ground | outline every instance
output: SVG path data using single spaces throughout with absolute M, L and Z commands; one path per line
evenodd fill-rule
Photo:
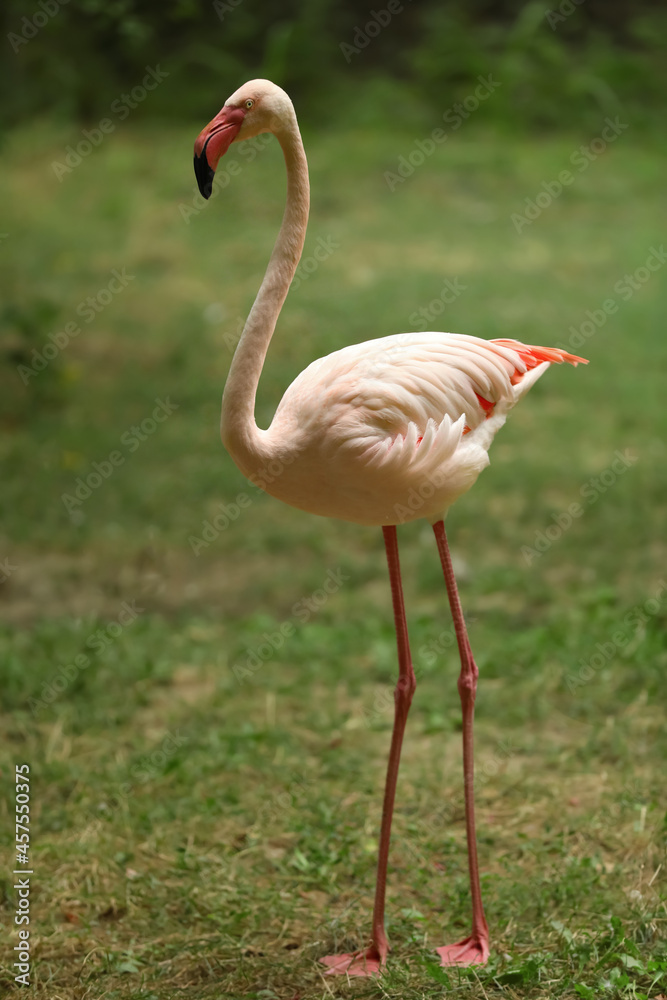
M 665 427 L 664 141 L 622 133 L 583 167 L 575 152 L 594 137 L 573 134 L 529 139 L 463 128 L 398 184 L 387 178 L 415 148 L 412 133 L 306 134 L 313 188 L 311 223 L 299 279 L 286 304 L 260 387 L 257 422 L 266 426 L 286 384 L 315 357 L 361 339 L 425 327 L 564 347 L 591 359 L 588 368 L 552 368 L 515 411 L 492 449 L 492 466 L 450 514 L 448 528 L 481 680 L 476 711 L 480 858 L 493 955 L 486 969 L 443 972 L 431 949 L 466 934 L 469 916 L 462 804 L 457 658 L 434 542 L 427 524 L 404 525 L 399 532 L 417 684 L 400 775 L 388 890 L 390 965 L 381 981 L 324 979 L 317 957 L 366 943 L 396 660 L 381 533 L 294 512 L 249 486 L 219 446 L 218 403 L 232 351 L 275 237 L 285 186 L 276 144 L 223 160 L 218 194 L 203 208 L 191 175 L 191 144 L 200 126 L 121 130 L 59 181 L 50 165 L 81 137 L 44 122 L 8 137 L 2 169 L 4 279 L 1 400 L 4 516 L 1 543 L 3 843 L 3 929 L 11 929 L 14 912 L 13 766 L 30 765 L 32 985 L 37 998 L 368 998 L 654 997 L 667 992 L 664 934 L 665 732 L 661 708 L 666 652 Z M 2 983 L 14 987 L 12 937 L 6 932 Z M 574 176 L 559 196 L 553 182 L 565 168 Z

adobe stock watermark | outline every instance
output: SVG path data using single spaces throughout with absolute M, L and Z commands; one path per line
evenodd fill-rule
M 22 47 L 32 40 L 47 23 L 59 13 L 61 7 L 67 4 L 70 0 L 39 0 L 37 8 L 30 17 L 24 16 L 21 21 L 21 33 L 9 32 L 7 38 L 14 52 L 18 53 Z
M 0 585 L 8 581 L 13 573 L 19 568 L 18 566 L 11 564 L 9 558 L 6 558 L 0 562 Z
M 457 641 L 455 629 L 453 624 L 442 630 L 436 638 L 421 646 L 413 663 L 413 670 L 417 682 L 423 677 L 426 668 L 434 665 L 447 650 L 457 645 Z M 386 689 L 377 690 L 371 707 L 362 709 L 360 716 L 366 728 L 373 728 L 387 711 L 394 708 L 394 692 Z M 465 617 L 466 624 L 473 623 L 478 620 L 473 617 Z
M 613 291 L 623 303 L 629 301 L 667 261 L 667 252 L 662 244 L 658 247 L 649 247 L 649 254 L 643 264 L 630 274 L 626 274 L 613 285 Z M 619 300 L 610 297 L 604 300 L 598 309 L 585 311 L 586 319 L 577 327 L 573 325 L 569 326 L 570 337 L 567 344 L 560 343 L 556 345 L 562 349 L 569 350 L 581 347 L 600 329 L 606 324 L 607 319 L 619 310 Z
M 623 621 L 606 642 L 596 643 L 595 652 L 586 660 L 582 658 L 579 661 L 579 671 L 575 674 L 567 674 L 566 679 L 568 690 L 572 693 L 589 683 L 600 669 L 615 658 L 619 650 L 623 649 L 637 634 L 642 626 L 663 609 L 667 587 L 667 581 L 660 579 L 656 593 L 641 604 L 635 605 L 624 617 Z
M 17 371 L 24 385 L 28 384 L 31 378 L 43 371 L 69 344 L 71 340 L 81 334 L 82 328 L 78 322 L 70 321 L 61 330 L 48 335 L 49 342 L 40 350 L 32 349 L 32 363 L 28 365 L 21 364 L 17 366 Z M 89 296 L 77 305 L 75 312 L 86 324 L 90 324 L 136 276 L 127 274 L 124 266 L 120 271 L 113 268 L 111 280 L 93 296 Z
M 246 318 L 242 316 L 237 316 L 235 321 L 229 321 L 226 332 L 223 333 L 222 340 L 226 348 L 233 354 L 241 338 L 246 322 Z M 204 309 L 203 313 L 205 320 L 213 325 L 221 323 L 226 318 L 227 312 L 225 306 L 220 302 L 212 302 Z M 234 322 L 234 330 L 229 328 L 232 322 Z
M 427 304 L 409 315 L 408 322 L 417 328 L 413 331 L 386 338 L 392 342 L 388 346 L 380 347 L 371 356 L 365 356 L 355 370 L 358 377 L 374 378 L 386 376 L 390 367 L 406 360 L 410 363 L 412 359 L 411 347 L 422 343 L 421 333 L 427 330 L 429 322 L 443 312 L 446 305 L 452 304 L 469 286 L 462 283 L 459 278 L 445 279 L 439 295 Z M 377 345 L 382 344 L 382 339 L 373 343 Z
M 143 755 L 135 765 L 130 769 L 130 774 L 141 784 L 145 784 L 154 779 L 178 750 L 189 741 L 189 737 L 183 735 L 179 729 L 174 732 L 168 731 L 158 748 L 147 754 Z
M 537 531 L 532 545 L 523 545 L 520 550 L 526 564 L 530 565 L 552 547 L 572 525 L 576 519 L 582 517 L 586 509 L 594 504 L 615 485 L 618 480 L 638 461 L 638 457 L 630 454 L 627 449 L 623 452 L 616 450 L 613 460 L 607 468 L 597 475 L 589 478 L 581 487 L 579 492 L 585 504 L 576 501 L 571 503 L 566 510 L 552 515 L 552 523 L 543 530 Z
M 77 478 L 72 493 L 62 493 L 61 499 L 70 517 L 77 513 L 83 502 L 109 478 L 117 468 L 125 464 L 127 457 L 120 449 L 114 449 L 100 462 L 96 461 L 92 463 L 93 470 L 85 478 L 81 476 Z M 166 401 L 156 398 L 156 405 L 149 417 L 144 418 L 140 424 L 134 425 L 121 435 L 120 442 L 128 454 L 132 454 L 157 430 L 158 426 L 179 408 L 179 404 L 172 403 L 168 396 Z
M 252 499 L 246 492 L 240 492 L 231 503 L 221 503 L 217 505 L 216 513 L 210 518 L 203 521 L 200 536 L 192 535 L 188 537 L 193 553 L 197 556 L 214 541 L 233 523 L 238 519 L 242 511 L 252 505 Z
M 188 540 L 193 552 L 197 556 L 212 543 L 233 523 L 238 519 L 242 511 L 251 506 L 253 499 L 244 491 L 238 494 L 230 504 L 221 503 L 213 516 L 203 521 L 200 535 L 189 535 Z M 251 484 L 258 492 L 268 492 L 267 488 L 281 476 L 287 466 L 292 463 L 294 457 L 286 456 L 282 460 L 274 459 L 263 468 L 255 473 L 250 480 Z
M 350 64 L 353 56 L 362 52 L 381 31 L 390 24 L 394 16 L 401 13 L 405 8 L 405 4 L 398 0 L 389 0 L 385 8 L 369 11 L 369 20 L 362 26 L 355 26 L 352 43 L 341 42 L 339 46 L 347 64 Z
M 552 30 L 555 31 L 557 26 L 568 19 L 586 0 L 562 0 L 557 10 L 549 9 L 545 15 L 547 22 Z
M 83 670 L 89 669 L 94 660 L 85 653 L 78 653 L 69 664 L 63 664 L 48 682 L 43 683 L 40 698 L 28 698 L 28 704 L 33 716 L 58 699 Z M 134 622 L 145 609 L 137 606 L 135 600 L 122 602 L 116 619 L 90 633 L 84 642 L 84 648 L 89 649 L 96 653 L 102 652 L 115 642 L 125 629 Z
M 512 743 L 512 737 L 498 740 L 495 749 L 490 757 L 487 753 L 480 762 L 475 765 L 473 783 L 475 791 L 492 781 L 501 771 L 504 765 L 523 749 Z M 453 813 L 463 811 L 464 807 L 463 789 L 458 803 L 449 801 L 444 807 L 435 811 L 427 822 L 434 832 L 440 832 L 442 825 L 441 820 L 444 812 L 449 812 L 450 817 Z
M 560 172 L 557 178 L 542 182 L 541 189 L 534 197 L 525 199 L 523 213 L 512 213 L 510 219 L 517 233 L 521 234 L 524 229 L 539 218 L 563 192 L 565 188 L 573 184 L 577 176 L 586 171 L 591 163 L 595 162 L 618 137 L 629 127 L 629 123 L 622 123 L 617 116 L 616 119 L 606 118 L 600 136 L 595 138 L 587 145 L 583 144 L 570 155 L 569 162 L 576 170 L 576 174 L 567 169 Z
M 213 8 L 220 21 L 223 23 L 226 15 L 233 12 L 244 0 L 213 0 Z
M 69 145 L 65 147 L 64 161 L 55 160 L 51 162 L 51 169 L 60 183 L 69 174 L 104 141 L 105 137 L 116 130 L 118 122 L 124 121 L 146 98 L 170 73 L 161 70 L 159 64 L 155 67 L 145 66 L 146 73 L 141 82 L 128 93 L 124 93 L 112 102 L 110 110 L 117 120 L 107 117 L 101 119 L 93 129 L 82 129 L 82 138 L 75 146 Z
M 449 132 L 455 132 L 502 84 L 490 75 L 486 77 L 478 76 L 478 84 L 473 93 L 469 95 L 461 102 L 457 102 L 443 113 L 442 118 L 449 129 L 435 128 L 426 139 L 414 141 L 412 149 L 406 154 L 399 155 L 395 171 L 386 171 L 383 176 L 389 188 L 392 192 L 414 174 L 415 170 L 447 140 Z
M 415 515 L 434 495 L 437 489 L 442 486 L 446 478 L 446 471 L 439 468 L 428 474 L 417 487 L 411 486 L 405 498 L 405 504 L 395 503 L 393 509 L 397 525 L 414 519 Z
M 307 279 L 340 248 L 341 244 L 330 235 L 325 237 L 317 236 L 316 245 L 311 253 L 301 258 L 295 272 L 290 288 L 290 292 L 296 291 L 302 283 Z M 228 349 L 234 351 L 244 330 L 246 320 L 238 316 L 235 331 L 224 333 L 223 340 Z M 219 304 L 213 303 L 207 308 L 213 310 L 216 306 L 221 310 L 225 309 Z
M 443 312 L 446 305 L 450 305 L 470 287 L 464 283 L 457 277 L 453 279 L 446 279 L 437 297 L 433 299 L 426 305 L 411 313 L 407 320 L 418 333 L 429 329 L 429 324 Z
M 318 783 L 312 778 L 306 778 L 293 772 L 289 780 L 288 788 L 280 792 L 272 792 L 271 797 L 266 799 L 260 807 L 256 820 L 271 825 L 278 823 L 285 812 L 294 806 L 299 804 L 299 798 L 308 797 L 310 793 L 318 788 Z
M 192 218 L 198 216 L 208 203 L 216 198 L 229 184 L 232 178 L 239 175 L 244 165 L 251 163 L 256 157 L 272 140 L 271 133 L 263 133 L 257 136 L 234 144 L 238 152 L 239 159 L 224 157 L 216 169 L 211 194 L 208 200 L 202 196 L 196 183 L 192 186 L 193 196 L 190 204 L 179 203 L 178 210 L 185 223 L 189 225 Z
M 296 634 L 297 626 L 291 619 L 295 619 L 298 625 L 304 625 L 322 608 L 333 594 L 337 593 L 350 578 L 340 567 L 335 570 L 329 569 L 321 586 L 310 595 L 296 602 L 291 608 L 291 617 L 280 624 L 275 631 L 262 633 L 260 645 L 253 649 L 246 649 L 244 662 L 233 664 L 232 670 L 239 684 L 252 679 L 263 664 L 272 660 L 275 652 L 283 646 L 287 640 Z
M 225 345 L 231 353 L 234 353 L 245 327 L 246 320 L 242 317 L 237 317 L 234 331 L 228 331 L 223 334 L 223 341 Z
M 334 252 L 340 248 L 340 243 L 335 242 L 332 236 L 320 237 L 317 238 L 317 245 L 311 255 L 301 259 L 297 267 L 294 278 L 290 287 L 290 291 L 296 291 L 302 282 L 306 279 L 319 268 L 320 264 L 327 260 Z

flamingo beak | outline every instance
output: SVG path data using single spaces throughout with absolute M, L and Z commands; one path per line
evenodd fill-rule
M 245 117 L 246 109 L 225 105 L 218 114 L 202 131 L 197 138 L 194 148 L 194 168 L 198 186 L 201 194 L 207 200 L 211 195 L 214 176 L 219 160 L 226 152 L 237 136 Z

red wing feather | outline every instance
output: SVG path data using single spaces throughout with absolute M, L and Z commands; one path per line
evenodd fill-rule
M 531 370 L 542 362 L 559 363 L 567 362 L 575 366 L 580 363 L 588 364 L 588 360 L 571 354 L 561 349 L 527 345 L 511 339 L 495 339 L 490 342 L 515 351 L 526 365 L 527 370 Z M 511 378 L 512 384 L 516 384 L 522 378 L 525 373 L 516 371 Z

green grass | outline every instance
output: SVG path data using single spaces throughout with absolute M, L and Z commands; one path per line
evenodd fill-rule
M 486 969 L 442 972 L 430 949 L 464 934 L 469 920 L 461 780 L 457 661 L 437 556 L 428 526 L 417 523 L 399 530 L 418 689 L 408 726 L 392 846 L 388 904 L 391 962 L 381 982 L 332 982 L 321 977 L 316 959 L 334 949 L 361 946 L 368 932 L 396 656 L 380 532 L 307 517 L 250 488 L 218 443 L 219 399 L 237 330 L 252 301 L 278 225 L 285 187 L 279 150 L 271 143 L 187 224 L 178 206 L 193 204 L 192 129 L 120 129 L 59 184 L 48 165 L 81 137 L 42 123 L 9 136 L 1 169 L 4 291 L 0 416 L 3 426 L 2 628 L 4 931 L 13 923 L 12 776 L 15 762 L 31 765 L 33 995 L 42 998 L 323 998 L 655 997 L 667 993 L 664 888 L 665 631 L 665 272 L 658 271 L 624 302 L 614 285 L 642 265 L 664 236 L 664 149 L 625 133 L 520 235 L 509 221 L 592 135 L 520 139 L 462 128 L 392 193 L 382 176 L 412 151 L 416 135 L 352 132 L 306 136 L 314 194 L 306 259 L 323 237 L 341 245 L 288 297 L 260 388 L 258 423 L 266 426 L 285 386 L 312 359 L 345 344 L 410 328 L 409 316 L 438 298 L 447 278 L 468 286 L 429 326 L 559 345 L 610 297 L 620 308 L 576 350 L 591 360 L 588 368 L 550 370 L 512 416 L 492 449 L 492 466 L 449 516 L 449 530 L 481 678 L 476 713 L 480 857 L 494 953 Z M 55 333 L 78 319 L 82 332 L 25 387 L 16 373 Z M 87 324 L 76 308 L 124 268 L 134 278 Z M 80 505 L 61 500 L 115 451 L 123 459 Z M 222 510 L 232 522 L 195 555 L 191 542 Z M 330 572 L 343 574 L 340 589 L 314 611 L 307 606 Z M 136 433 L 161 399 L 178 406 L 165 420 Z M 13 937 L 5 932 L 3 985 L 12 986 Z M 564 531 L 564 512 L 576 502 L 581 512 Z M 617 450 L 629 463 L 610 472 Z

